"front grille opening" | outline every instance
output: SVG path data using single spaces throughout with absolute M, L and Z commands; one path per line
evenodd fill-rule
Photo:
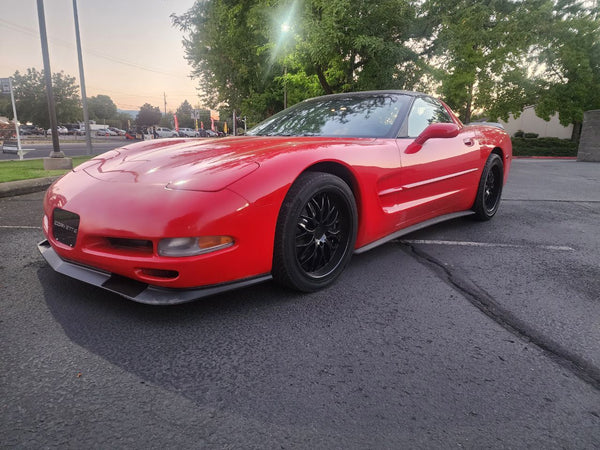
M 179 272 L 172 270 L 167 270 L 148 268 L 141 268 L 141 272 L 143 275 L 155 278 L 173 279 L 179 277 Z
M 131 250 L 142 251 L 146 253 L 152 253 L 153 249 L 152 241 L 148 240 L 137 239 L 115 238 L 106 238 L 111 246 L 111 247 L 119 249 Z
M 53 212 L 52 227 L 52 233 L 56 241 L 63 243 L 71 247 L 75 247 L 80 221 L 80 217 L 76 214 L 56 207 Z

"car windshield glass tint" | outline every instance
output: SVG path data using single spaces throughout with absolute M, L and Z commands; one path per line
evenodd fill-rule
M 403 106 L 411 99 L 407 96 L 394 94 L 381 94 L 376 96 L 370 95 L 352 95 L 328 97 L 302 102 L 273 116 L 250 130 L 247 134 L 258 136 L 329 136 L 352 137 L 383 137 L 388 136 Z

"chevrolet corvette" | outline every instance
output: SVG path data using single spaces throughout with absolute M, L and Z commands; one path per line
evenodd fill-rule
M 53 270 L 145 304 L 175 304 L 268 280 L 308 293 L 329 286 L 338 278 L 354 253 L 361 253 L 410 232 L 446 220 L 467 215 L 486 221 L 496 214 L 512 160 L 511 139 L 501 127 L 482 124 L 463 125 L 446 104 L 425 94 L 402 91 L 376 91 L 330 95 L 303 101 L 265 120 L 243 136 L 220 139 L 161 139 L 128 144 L 88 160 L 58 180 L 45 192 L 43 226 L 46 239 L 37 246 Z

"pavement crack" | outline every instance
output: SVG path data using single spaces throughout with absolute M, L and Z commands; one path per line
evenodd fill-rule
M 545 355 L 596 389 L 600 391 L 600 369 L 590 362 L 566 348 L 559 343 L 533 328 L 510 311 L 502 306 L 488 293 L 455 268 L 448 266 L 414 245 L 404 243 L 402 245 L 407 252 L 412 255 L 421 263 L 430 268 L 444 281 L 462 293 L 469 302 L 487 316 L 515 336 L 540 348 Z

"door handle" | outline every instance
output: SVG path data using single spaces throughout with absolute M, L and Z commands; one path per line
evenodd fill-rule
M 472 146 L 474 145 L 474 141 L 470 138 L 467 138 L 463 140 L 464 144 L 468 146 Z

